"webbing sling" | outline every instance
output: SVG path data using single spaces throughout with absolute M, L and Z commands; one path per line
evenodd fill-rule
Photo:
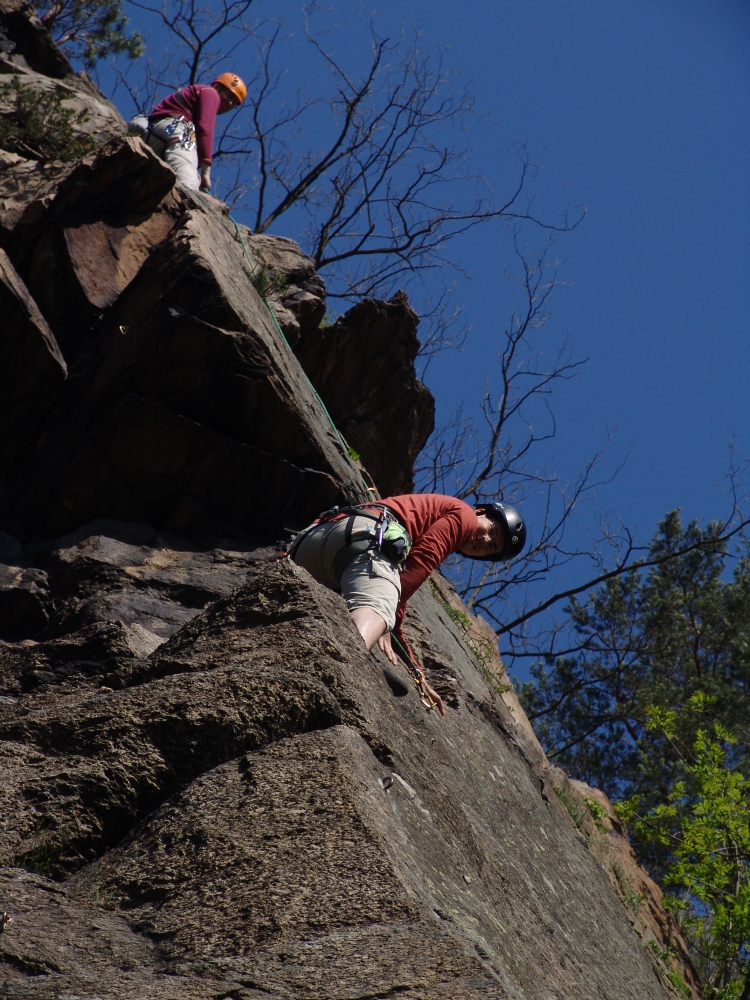
M 372 515 L 365 515 L 358 513 L 349 515 L 345 531 L 345 544 L 336 555 L 334 562 L 334 575 L 339 582 L 345 570 L 358 556 L 369 551 L 377 546 L 377 539 L 373 536 L 368 536 L 360 539 L 352 540 L 354 522 L 357 516 L 364 516 L 375 519 Z

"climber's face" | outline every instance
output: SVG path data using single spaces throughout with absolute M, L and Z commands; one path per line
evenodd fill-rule
M 220 106 L 217 114 L 223 114 L 239 106 L 241 102 L 237 96 L 230 90 L 222 84 L 216 82 L 212 85 L 218 93 L 220 97 Z
M 485 558 L 499 554 L 505 549 L 505 533 L 503 525 L 498 521 L 487 517 L 483 512 L 483 507 L 477 510 L 477 526 L 471 540 L 460 549 L 461 553 L 476 558 Z

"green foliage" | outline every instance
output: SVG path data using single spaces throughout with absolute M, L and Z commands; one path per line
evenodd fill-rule
M 576 801 L 572 794 L 564 787 L 553 786 L 555 793 L 562 803 L 576 826 L 580 831 L 586 819 L 586 813 L 580 810 Z
M 618 884 L 622 899 L 626 907 L 634 914 L 638 913 L 647 898 L 645 894 L 640 894 L 636 893 L 630 881 L 621 866 L 616 861 L 613 865 L 613 871 Z
M 664 882 L 669 891 L 668 904 L 677 913 L 691 949 L 706 1000 L 747 1000 L 750 990 L 750 779 L 729 763 L 730 751 L 737 741 L 719 722 L 710 729 L 698 729 L 692 746 L 686 749 L 679 744 L 679 720 L 676 712 L 655 706 L 649 717 L 649 728 L 658 732 L 673 745 L 679 760 L 678 774 L 664 802 L 643 813 L 637 796 L 620 806 L 633 822 L 638 842 L 656 841 L 667 854 Z M 703 718 L 712 701 L 703 693 L 695 693 L 685 711 Z
M 59 843 L 49 840 L 43 840 L 30 851 L 18 856 L 15 863 L 21 868 L 48 878 L 52 878 L 62 854 L 62 848 Z
M 607 817 L 607 812 L 595 798 L 584 796 L 584 801 L 591 814 L 594 821 L 595 825 L 600 832 L 605 832 L 606 828 L 604 821 Z
M 288 283 L 283 273 L 273 268 L 262 259 L 256 265 L 250 280 L 258 294 L 264 301 L 272 297 L 282 297 L 288 288 Z
M 100 60 L 110 56 L 124 55 L 132 59 L 139 58 L 144 52 L 143 40 L 139 32 L 128 34 L 126 30 L 128 18 L 123 14 L 121 0 L 57 0 L 48 10 L 41 15 L 41 19 L 56 41 L 71 59 L 79 60 L 91 71 Z
M 319 324 L 319 329 L 327 329 L 334 325 L 338 319 L 340 314 L 328 310 L 324 315 Z
M 692 545 L 696 548 L 644 572 L 633 572 L 598 589 L 585 606 L 572 604 L 579 649 L 555 660 L 539 663 L 519 695 L 547 752 L 571 774 L 604 789 L 618 803 L 615 809 L 631 830 L 634 849 L 667 891 L 666 899 L 682 925 L 707 1000 L 750 1000 L 750 824 L 750 752 L 750 560 L 745 542 L 730 578 L 727 573 L 729 555 L 714 526 L 683 525 L 676 511 L 662 521 L 650 547 L 652 556 L 668 556 Z M 665 971 L 675 989 L 683 989 L 673 972 Z
M 41 91 L 24 85 L 16 75 L 9 84 L 0 84 L 0 103 L 4 106 L 10 105 L 10 110 L 0 114 L 0 148 L 43 162 L 54 160 L 72 161 L 84 156 L 97 146 L 96 140 L 78 130 L 88 117 L 88 110 L 77 111 L 63 106 L 63 97 L 55 91 Z
M 665 802 L 682 766 L 676 747 L 693 747 L 698 728 L 711 729 L 716 722 L 739 738 L 729 751 L 729 764 L 748 768 L 746 735 L 750 729 L 750 562 L 746 554 L 739 560 L 732 580 L 723 579 L 728 557 L 711 524 L 704 531 L 694 522 L 684 528 L 676 511 L 667 516 L 650 546 L 653 556 L 667 555 L 699 542 L 698 549 L 645 572 L 634 572 L 599 588 L 586 607 L 572 606 L 581 651 L 551 662 L 537 664 L 531 681 L 519 689 L 521 699 L 548 754 L 574 776 L 602 788 L 613 799 L 639 796 L 640 808 L 645 811 Z M 663 872 L 668 854 L 661 844 L 649 842 L 637 848 L 657 876 Z M 700 692 L 704 701 L 685 712 L 691 698 Z M 667 717 L 672 728 L 666 736 Z
M 673 987 L 679 996 L 690 997 L 690 992 L 683 978 L 671 968 L 672 963 L 675 957 L 674 952 L 669 949 L 662 949 L 656 940 L 652 938 L 647 942 L 658 961 L 658 967 L 661 974 Z
M 494 664 L 494 648 L 489 641 L 482 638 L 477 638 L 473 631 L 470 617 L 465 613 L 449 604 L 443 597 L 435 583 L 430 579 L 431 588 L 436 598 L 459 631 L 464 642 L 474 657 L 482 675 L 492 690 L 501 695 L 512 689 L 512 685 L 504 682 L 501 675 L 497 671 Z

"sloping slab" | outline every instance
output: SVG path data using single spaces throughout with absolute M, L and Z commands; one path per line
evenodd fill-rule
M 161 955 L 175 973 L 237 979 L 237 983 L 270 990 L 271 996 L 312 999 L 404 995 L 414 997 L 511 997 L 519 1000 L 664 1000 L 665 991 L 606 876 L 547 780 L 543 763 L 526 755 L 506 706 L 492 699 L 465 646 L 451 638 L 450 626 L 424 606 L 432 640 L 459 682 L 454 706 L 443 720 L 425 713 L 414 695 L 392 699 L 376 665 L 358 642 L 342 600 L 309 581 L 309 576 L 288 562 L 257 569 L 256 579 L 188 624 L 151 657 L 153 673 L 246 669 L 251 663 L 324 682 L 341 707 L 344 726 L 297 736 L 212 770 L 167 804 L 102 861 L 85 868 L 74 879 L 86 899 L 105 881 L 111 905 L 133 925 L 161 942 Z M 436 605 L 428 593 L 415 599 L 414 621 L 421 619 L 420 604 Z

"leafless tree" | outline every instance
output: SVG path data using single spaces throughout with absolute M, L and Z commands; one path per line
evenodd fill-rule
M 391 39 L 380 36 L 371 20 L 364 23 L 351 70 L 336 53 L 313 4 L 305 13 L 304 42 L 329 78 L 328 89 L 312 94 L 304 85 L 294 86 L 286 70 L 275 68 L 289 41 L 279 21 L 252 21 L 254 0 L 222 0 L 209 6 L 197 0 L 166 0 L 160 5 L 131 0 L 131 6 L 159 23 L 172 40 L 169 62 L 157 71 L 152 64 L 140 89 L 132 84 L 132 73 L 126 73 L 133 96 L 208 78 L 226 65 L 257 66 L 244 108 L 229 117 L 216 139 L 215 159 L 223 164 L 216 192 L 250 217 L 250 227 L 256 234 L 276 230 L 282 222 L 297 235 L 326 278 L 330 296 L 350 301 L 369 296 L 389 297 L 401 286 L 428 303 L 431 349 L 444 342 L 456 309 L 442 291 L 452 284 L 436 272 L 456 266 L 447 248 L 458 237 L 486 223 L 524 220 L 536 226 L 558 230 L 573 229 L 582 216 L 555 222 L 536 216 L 526 190 L 537 169 L 525 144 L 506 151 L 517 167 L 508 193 L 497 197 L 485 178 L 471 167 L 469 124 L 480 121 L 470 92 L 458 86 L 440 50 L 430 54 L 417 31 Z M 455 330 L 446 338 L 455 343 Z
M 462 563 L 452 571 L 469 605 L 495 624 L 509 651 L 537 649 L 565 629 L 557 619 L 539 627 L 539 614 L 565 598 L 536 597 L 556 574 L 582 563 L 583 591 L 605 573 L 608 558 L 622 572 L 640 553 L 626 530 L 601 519 L 597 531 L 581 531 L 581 514 L 615 473 L 607 454 L 608 434 L 574 481 L 565 483 L 538 458 L 557 430 L 550 398 L 556 387 L 576 376 L 585 361 L 573 359 L 568 345 L 543 351 L 537 341 L 546 328 L 550 298 L 560 284 L 551 237 L 538 255 L 521 246 L 530 227 L 552 234 L 576 227 L 582 215 L 553 222 L 536 214 L 527 190 L 537 168 L 523 143 L 505 151 L 517 168 L 508 192 L 500 198 L 471 164 L 470 125 L 481 122 L 470 93 L 450 74 L 442 51 L 429 54 L 418 33 L 381 37 L 370 20 L 364 22 L 367 60 L 356 51 L 356 72 L 349 69 L 310 9 L 305 21 L 304 42 L 328 74 L 329 90 L 291 86 L 286 72 L 275 68 L 289 40 L 280 21 L 252 21 L 254 0 L 225 0 L 208 8 L 195 0 L 165 0 L 161 7 L 137 0 L 132 5 L 158 19 L 173 41 L 171 56 L 159 71 L 148 71 L 149 86 L 167 88 L 209 77 L 233 59 L 257 66 L 245 107 L 231 117 L 216 139 L 216 158 L 224 163 L 223 196 L 248 217 L 252 232 L 276 232 L 281 225 L 298 236 L 326 278 L 331 298 L 349 301 L 368 296 L 387 297 L 401 286 L 416 294 L 427 332 L 423 364 L 437 351 L 465 336 L 445 265 L 462 275 L 450 252 L 458 238 L 490 222 L 512 224 L 518 270 L 507 271 L 523 302 L 510 316 L 492 385 L 487 386 L 476 418 L 460 410 L 434 438 L 421 460 L 418 475 L 421 489 L 451 493 L 476 504 L 500 497 L 541 512 L 525 557 L 510 566 Z M 255 60 L 248 59 L 246 43 L 254 45 Z
M 600 490 L 618 473 L 623 463 L 610 460 L 608 451 L 613 435 L 604 428 L 602 443 L 572 482 L 564 482 L 538 455 L 555 436 L 557 427 L 550 399 L 555 387 L 575 377 L 587 361 L 573 359 L 567 344 L 544 350 L 550 297 L 560 284 L 557 262 L 551 258 L 552 240 L 537 255 L 521 245 L 517 235 L 515 243 L 517 271 L 507 275 L 520 293 L 521 306 L 511 311 L 493 379 L 496 390 L 486 389 L 475 419 L 462 403 L 443 427 L 437 429 L 418 460 L 417 481 L 421 491 L 453 494 L 475 505 L 502 499 L 534 514 L 528 546 L 522 557 L 511 564 L 474 562 L 456 556 L 445 567 L 469 607 L 489 620 L 495 628 L 505 657 L 555 657 L 576 651 L 573 614 L 558 611 L 571 599 L 631 570 L 656 565 L 659 560 L 650 558 L 648 545 L 639 545 L 630 530 L 616 518 L 607 517 L 598 507 Z M 712 543 L 730 540 L 748 525 L 748 498 L 743 492 L 745 462 L 734 453 L 729 465 L 728 510 Z M 581 581 L 552 591 L 551 583 L 561 573 Z M 685 550 L 663 558 L 681 558 Z

